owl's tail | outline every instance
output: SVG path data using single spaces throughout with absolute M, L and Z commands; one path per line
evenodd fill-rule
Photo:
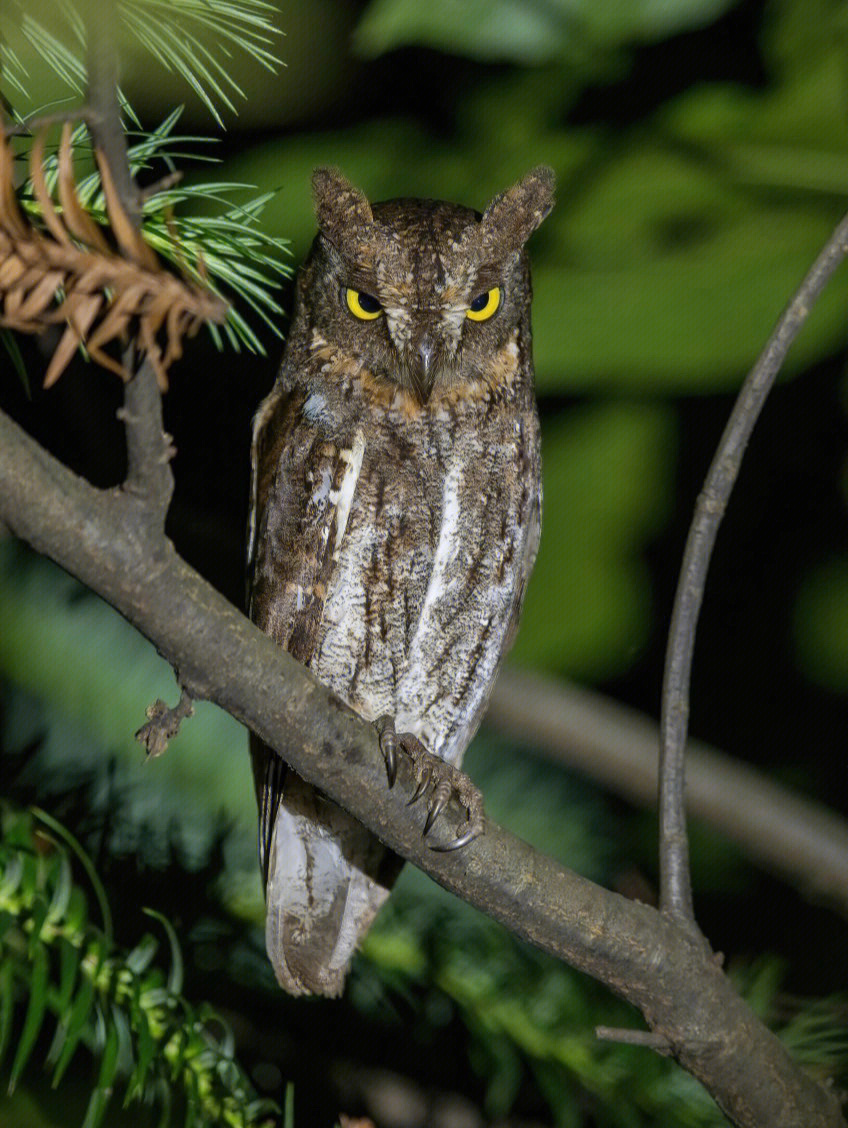
M 260 856 L 266 876 L 266 947 L 280 985 L 291 994 L 340 995 L 353 954 L 382 906 L 403 863 L 358 822 L 286 767 L 281 759 L 264 747 L 253 747 L 253 752 L 260 812 Z

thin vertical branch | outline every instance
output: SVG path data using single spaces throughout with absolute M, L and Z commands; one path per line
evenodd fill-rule
M 127 474 L 122 489 L 143 502 L 154 525 L 162 529 L 172 496 L 174 484 L 169 462 L 174 452 L 170 437 L 164 430 L 162 397 L 152 365 L 145 358 L 125 387 L 123 407 L 117 412 L 125 428 L 127 451 Z M 125 350 L 124 365 L 129 371 L 136 362 L 134 350 L 131 345 Z
M 675 598 L 665 665 L 661 718 L 659 783 L 660 871 L 660 907 L 665 913 L 681 919 L 693 919 L 693 914 L 684 800 L 684 757 L 689 715 L 689 688 L 695 635 L 712 549 L 746 447 L 762 407 L 789 348 L 822 290 L 848 252 L 848 215 L 842 219 L 779 320 L 764 349 L 742 387 L 714 457 L 696 506 L 687 541 Z
M 130 221 L 137 228 L 141 227 L 142 197 L 132 177 L 125 134 L 121 119 L 118 89 L 117 20 L 113 4 L 92 4 L 86 14 L 88 93 L 88 126 L 95 147 L 102 152 L 109 167 L 120 202 Z M 151 363 L 145 358 L 126 386 L 124 403 L 120 416 L 125 425 L 128 467 L 124 490 L 144 503 L 150 523 L 162 530 L 173 491 L 173 476 L 168 463 L 173 452 L 170 440 L 163 430 L 161 395 Z M 133 348 L 130 344 L 125 352 L 124 367 L 130 372 L 136 362 Z
M 136 227 L 141 225 L 141 196 L 131 174 L 125 133 L 121 119 L 118 91 L 117 16 L 113 3 L 101 4 L 93 2 L 86 6 L 88 127 L 94 143 L 106 155 L 119 197 L 130 219 Z

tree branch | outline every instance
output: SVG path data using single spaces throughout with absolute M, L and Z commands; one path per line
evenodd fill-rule
M 684 761 L 689 711 L 689 689 L 696 628 L 705 586 L 708 567 L 717 532 L 740 467 L 744 451 L 761 410 L 789 348 L 822 290 L 848 251 L 848 215 L 842 219 L 779 320 L 764 349 L 742 387 L 706 477 L 689 532 L 675 598 L 666 657 L 662 697 L 659 787 L 660 851 L 660 904 L 663 911 L 677 918 L 693 919 L 684 797 Z
M 85 119 L 95 145 L 104 153 L 113 175 L 118 195 L 131 221 L 136 228 L 140 227 L 142 212 L 141 195 L 133 179 L 129 163 L 126 136 L 121 121 L 118 88 L 119 73 L 117 49 L 117 15 L 114 4 L 102 4 L 95 0 L 88 0 L 84 6 L 87 43 L 87 110 Z
M 152 363 L 147 357 L 135 371 L 135 351 L 131 343 L 126 349 L 123 361 L 124 372 L 134 372 L 125 389 L 124 405 L 118 414 L 125 426 L 128 470 L 123 489 L 139 499 L 139 511 L 151 539 L 162 532 L 175 485 L 169 463 L 173 450 L 169 437 L 163 432 L 161 396 Z M 114 6 L 110 3 L 89 8 L 86 14 L 88 95 L 86 120 L 94 147 L 100 150 L 109 167 L 120 203 L 133 227 L 140 230 L 143 202 L 131 172 L 125 133 L 121 122 L 118 92 L 118 62 L 116 42 L 116 14 Z
M 791 792 L 761 772 L 708 745 L 690 740 L 687 746 L 687 804 L 690 812 L 727 836 L 759 864 L 796 885 L 803 894 L 822 898 L 848 916 L 848 824 L 829 808 Z M 658 725 L 654 719 L 589 690 L 525 671 L 506 669 L 497 680 L 485 721 L 498 731 L 532 743 L 553 760 L 577 770 L 630 801 L 641 805 L 656 804 Z
M 797 1067 L 781 1044 L 756 1018 L 727 981 L 704 939 L 664 914 L 599 887 L 558 865 L 488 820 L 484 835 L 458 854 L 430 851 L 421 834 L 422 816 L 406 807 L 411 780 L 403 780 L 390 792 L 375 731 L 249 621 L 177 556 L 168 540 L 153 546 L 137 531 L 137 508 L 122 491 L 98 491 L 57 462 L 10 420 L 0 414 L 0 516 L 15 533 L 52 558 L 111 603 L 156 646 L 192 697 L 215 701 L 282 754 L 293 769 L 360 820 L 388 846 L 424 870 L 438 882 L 530 942 L 599 979 L 640 1009 L 652 1031 L 666 1041 L 680 1064 L 703 1082 L 732 1121 L 744 1128 L 833 1128 L 844 1125 L 836 1098 Z
M 127 448 L 127 475 L 122 488 L 137 498 L 146 513 L 153 532 L 161 534 L 175 485 L 169 462 L 175 452 L 169 437 L 163 430 L 162 399 L 152 364 L 146 358 L 125 387 L 123 406 L 118 411 L 118 417 L 124 423 Z M 132 348 L 128 348 L 124 366 L 133 366 Z

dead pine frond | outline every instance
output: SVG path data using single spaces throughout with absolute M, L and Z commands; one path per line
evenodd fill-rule
M 58 155 L 58 211 L 47 188 L 44 172 L 45 129 L 36 138 L 29 157 L 33 193 L 42 213 L 44 229 L 34 226 L 20 209 L 14 190 L 12 150 L 0 124 L 0 326 L 27 333 L 40 333 L 52 325 L 65 324 L 65 330 L 46 370 L 45 388 L 56 382 L 81 344 L 93 360 L 128 381 L 132 374 L 104 350 L 110 342 L 134 339 L 140 353 L 146 356 L 154 368 L 160 388 L 166 391 L 168 367 L 182 355 L 183 338 L 193 336 L 205 321 L 223 322 L 229 309 L 223 299 L 210 290 L 166 271 L 130 220 L 119 199 L 107 161 L 99 150 L 95 150 L 115 249 L 79 201 L 74 180 L 70 123 L 64 124 Z

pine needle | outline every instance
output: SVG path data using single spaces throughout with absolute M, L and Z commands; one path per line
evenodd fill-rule
M 219 125 L 223 126 L 220 107 L 236 113 L 235 99 L 245 96 L 228 68 L 234 50 L 247 53 L 254 62 L 272 72 L 282 65 L 273 48 L 281 33 L 272 23 L 278 7 L 263 0 L 125 0 L 116 4 L 119 21 L 126 33 L 144 46 L 163 68 L 179 75 L 192 88 Z M 46 60 L 58 80 L 76 94 L 83 94 L 85 81 L 83 24 L 78 7 L 70 0 L 56 6 L 50 28 L 28 14 L 26 0 L 6 0 L 0 11 L 0 71 L 11 88 L 24 96 L 29 77 L 19 51 L 6 45 L 11 31 L 13 40 L 24 40 L 37 55 Z

